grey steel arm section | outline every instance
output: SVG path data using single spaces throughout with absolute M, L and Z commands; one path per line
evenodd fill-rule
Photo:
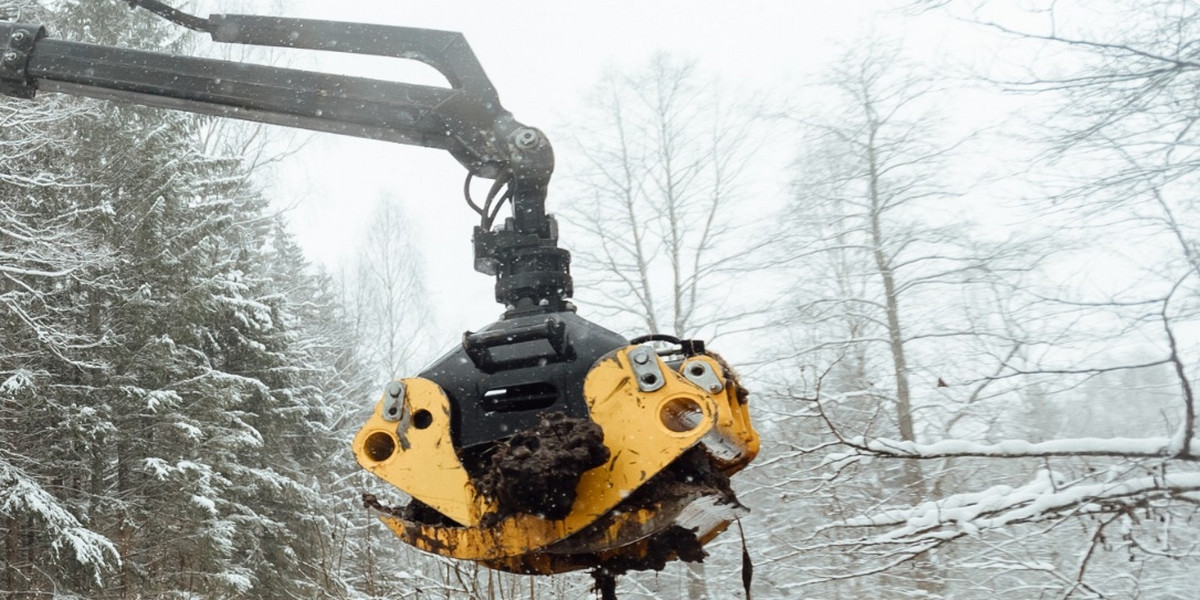
M 386 56 L 420 61 L 440 71 L 451 85 L 445 88 L 184 56 L 50 39 L 40 25 L 0 22 L 0 42 L 7 45 L 0 57 L 0 93 L 31 99 L 38 91 L 66 93 L 447 150 L 473 175 L 491 179 L 506 178 L 512 187 L 515 226 L 522 233 L 537 234 L 548 227 L 544 207 L 546 190 L 554 165 L 553 150 L 542 132 L 517 122 L 501 105 L 495 90 L 461 33 L 366 24 L 240 15 L 214 15 L 202 20 L 214 41 Z

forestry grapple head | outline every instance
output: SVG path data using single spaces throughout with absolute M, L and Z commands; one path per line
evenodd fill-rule
M 191 16 L 153 0 L 129 0 L 175 23 L 210 34 L 215 41 L 377 55 L 416 60 L 438 69 L 451 85 L 443 88 L 163 54 L 50 39 L 40 25 L 0 22 L 0 39 L 8 41 L 0 61 L 0 93 L 31 99 L 40 91 L 69 93 L 449 150 L 471 176 L 495 180 L 483 205 L 466 200 L 482 219 L 474 234 L 476 270 L 496 277 L 496 299 L 507 308 L 501 320 L 464 336 L 460 344 L 416 377 L 391 382 L 352 445 L 360 465 L 414 498 L 406 508 L 385 507 L 369 494 L 363 499 L 403 541 L 430 552 L 520 573 L 552 573 L 595 566 L 610 574 L 641 568 L 658 568 L 669 559 L 699 560 L 702 545 L 725 528 L 741 509 L 727 481 L 758 452 L 758 438 L 748 419 L 747 396 L 732 369 L 697 341 L 658 336 L 629 340 L 579 317 L 570 303 L 569 253 L 557 245 L 558 230 L 543 206 L 555 160 L 549 142 L 540 131 L 517 122 L 505 108 L 462 35 L 456 33 L 374 25 L 235 15 Z M 505 202 L 512 216 L 495 222 Z
M 353 442 L 360 465 L 414 497 L 409 507 L 392 509 L 376 504 L 388 526 L 404 541 L 428 551 L 519 573 L 552 573 L 596 566 L 615 572 L 641 568 L 658 568 L 670 558 L 699 559 L 702 545 L 725 528 L 741 511 L 726 477 L 744 467 L 757 453 L 758 438 L 750 425 L 745 392 L 731 369 L 695 341 L 679 341 L 663 352 L 646 343 L 629 343 L 568 311 L 499 321 L 486 331 L 519 331 L 521 321 L 546 331 L 562 329 L 569 338 L 557 350 L 542 337 L 511 336 L 513 340 L 489 351 L 505 350 L 518 366 L 492 371 L 471 359 L 471 338 L 418 377 L 390 383 L 372 416 Z

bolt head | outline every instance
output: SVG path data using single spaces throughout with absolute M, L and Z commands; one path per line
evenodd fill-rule
M 648 354 L 643 349 L 634 353 L 632 358 L 635 363 L 640 365 L 644 365 L 649 362 L 649 358 Z
M 19 63 L 21 58 L 19 54 L 13 51 L 9 51 L 4 53 L 2 60 L 5 64 L 12 65 Z
M 400 397 L 403 392 L 403 388 L 399 382 L 392 382 L 387 385 L 386 391 L 388 395 L 394 398 Z
M 524 128 L 517 131 L 514 136 L 514 141 L 517 146 L 522 149 L 529 149 L 535 147 L 539 141 L 539 135 L 536 130 L 529 128 Z

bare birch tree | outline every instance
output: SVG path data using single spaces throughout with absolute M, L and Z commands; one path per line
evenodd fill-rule
M 644 69 L 631 73 L 608 73 L 594 92 L 592 111 L 579 120 L 574 149 L 584 160 L 577 179 L 577 197 L 567 215 L 570 223 L 582 229 L 581 244 L 574 250 L 579 301 L 610 316 L 622 316 L 652 332 L 684 337 L 704 334 L 709 339 L 737 328 L 751 309 L 731 283 L 751 269 L 752 256 L 763 245 L 742 226 L 753 216 L 741 191 L 745 183 L 743 171 L 756 148 L 745 106 L 726 101 L 695 64 L 660 53 Z
M 382 381 L 407 375 L 419 366 L 413 363 L 428 351 L 429 313 L 419 252 L 412 238 L 413 229 L 401 205 L 394 198 L 382 197 L 373 212 L 355 264 L 349 291 L 366 359 L 373 365 Z

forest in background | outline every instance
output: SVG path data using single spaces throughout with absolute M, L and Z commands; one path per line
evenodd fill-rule
M 895 39 L 847 40 L 847 53 L 819 80 L 797 85 L 794 101 L 739 95 L 684 58 L 660 54 L 639 70 L 602 75 L 556 181 L 582 200 L 562 212 L 582 314 L 624 333 L 659 332 L 751 347 L 758 360 L 740 367 L 764 444 L 760 459 L 733 480 L 751 515 L 742 521 L 758 598 L 1188 598 L 1200 567 L 1200 493 L 1193 384 L 1200 357 L 1200 211 L 1197 199 L 1200 6 L 1181 1 L 1027 2 L 1020 20 L 991 2 L 903 2 L 893 19 L 949 14 L 974 35 L 994 37 L 1001 51 L 987 70 L 913 61 Z M 421 305 L 419 256 L 399 235 L 377 235 L 355 263 L 332 275 L 311 266 L 270 202 L 261 132 L 207 118 L 47 94 L 34 101 L 0 101 L 0 594 L 14 598 L 574 598 L 590 594 L 586 575 L 522 578 L 432 557 L 400 545 L 360 504 L 360 493 L 382 488 L 355 465 L 347 446 L 385 378 L 407 374 L 440 345 L 422 331 L 433 308 Z M 67 40 L 182 50 L 179 32 L 131 13 L 122 2 L 76 2 L 6 4 Z M 732 530 L 709 545 L 709 560 L 621 578 L 621 598 L 727 598 L 741 595 L 741 537 Z M 747 197 L 746 179 L 767 138 L 784 140 L 794 153 L 787 184 L 769 198 Z M 375 222 L 381 234 L 408 228 L 401 199 L 382 201 Z M 972 104 L 985 96 L 1009 103 L 1002 120 L 983 121 Z

